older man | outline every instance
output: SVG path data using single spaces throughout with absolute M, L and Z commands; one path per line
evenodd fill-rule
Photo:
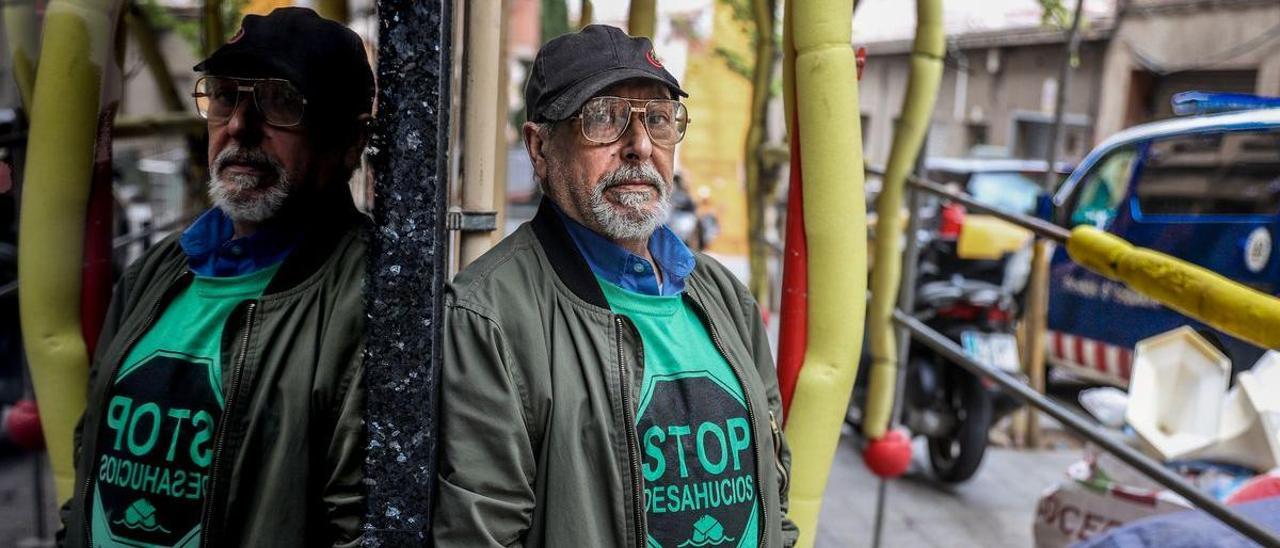
M 706 257 L 693 255 L 664 224 L 669 211 L 675 150 L 689 122 L 678 81 L 664 69 L 647 38 L 631 38 L 617 28 L 595 25 L 548 42 L 538 54 L 526 92 L 525 145 L 546 198 L 535 218 L 459 274 L 447 295 L 438 496 L 433 536 L 439 546 L 787 546 L 797 533 L 786 517 L 789 455 L 779 429 L 780 400 L 764 327 L 753 299 L 725 268 Z
M 264 16 L 247 15 L 239 32 L 194 69 L 203 72 L 193 93 L 199 114 L 208 120 L 210 195 L 215 205 L 181 234 L 158 244 L 129 269 L 117 287 L 91 373 L 89 404 L 77 432 L 77 494 L 64 506 L 62 539 L 66 546 L 301 546 L 355 544 L 364 507 L 361 480 L 363 453 L 361 350 L 363 339 L 362 285 L 364 270 L 363 219 L 354 207 L 346 184 L 364 146 L 374 82 L 359 36 L 302 8 L 283 8 Z

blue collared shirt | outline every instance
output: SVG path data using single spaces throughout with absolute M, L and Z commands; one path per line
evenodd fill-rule
M 245 275 L 281 263 L 296 246 L 298 239 L 297 233 L 268 225 L 262 227 L 253 234 L 242 238 L 234 238 L 234 223 L 221 209 L 214 207 L 204 213 L 189 227 L 183 232 L 180 241 L 181 246 L 188 257 L 188 264 L 191 271 L 200 276 L 221 277 Z
M 685 289 L 685 280 L 693 271 L 695 264 L 694 255 L 673 231 L 665 226 L 659 227 L 650 238 L 648 245 L 649 251 L 661 270 L 663 282 L 660 286 L 652 264 L 567 216 L 553 203 L 553 208 L 564 222 L 568 232 L 595 275 L 624 289 L 648 295 L 670 296 L 679 294 Z

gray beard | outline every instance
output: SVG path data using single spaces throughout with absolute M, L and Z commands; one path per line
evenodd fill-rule
M 291 183 L 283 167 L 277 162 L 267 156 L 259 149 L 242 149 L 238 145 L 232 144 L 220 152 L 215 160 L 208 187 L 208 194 L 212 203 L 234 221 L 259 223 L 274 217 L 282 210 L 289 198 Z M 276 184 L 251 196 L 248 190 L 255 190 L 263 184 L 262 177 L 244 174 L 231 175 L 223 173 L 223 169 L 232 159 L 249 160 L 270 165 L 275 171 Z
M 637 166 L 626 165 L 603 177 L 593 190 L 590 199 L 590 206 L 595 222 L 605 236 L 615 240 L 642 240 L 648 238 L 668 220 L 672 207 L 669 190 L 654 166 L 648 163 Z M 652 183 L 652 189 L 647 192 L 616 193 L 617 204 L 612 203 L 604 196 L 610 188 L 637 179 Z M 644 206 L 649 199 L 652 191 L 658 193 L 658 201 L 649 207 Z

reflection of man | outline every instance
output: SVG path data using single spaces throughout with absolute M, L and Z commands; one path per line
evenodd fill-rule
M 364 146 L 374 81 L 360 39 L 354 33 L 303 8 L 283 8 L 263 17 L 246 15 L 240 32 L 195 68 L 203 72 L 194 94 L 199 113 L 208 121 L 212 208 L 180 235 L 158 244 L 127 271 L 117 288 L 92 370 L 88 406 L 77 434 L 77 484 L 80 490 L 64 507 L 64 543 L 69 546 L 309 546 L 357 543 L 364 509 L 361 476 L 363 456 L 361 349 L 363 341 L 362 286 L 364 269 L 363 220 L 355 210 L 346 184 Z
M 546 198 L 535 218 L 459 274 L 447 298 L 438 495 L 433 537 L 441 546 L 783 546 L 793 544 L 796 532 L 785 516 L 789 454 L 779 431 L 780 400 L 766 335 L 755 302 L 725 268 L 704 256 L 694 256 L 663 224 L 669 213 L 675 146 L 683 137 L 688 120 L 678 83 L 662 66 L 647 38 L 630 38 L 617 28 L 595 25 L 548 42 L 537 56 L 526 93 L 525 143 Z

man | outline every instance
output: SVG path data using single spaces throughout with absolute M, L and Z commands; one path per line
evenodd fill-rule
M 203 73 L 193 94 L 199 114 L 208 120 L 210 193 L 214 206 L 182 233 L 155 246 L 129 269 L 118 285 L 91 372 L 88 405 L 77 432 L 77 493 L 64 507 L 62 540 L 69 546 L 304 546 L 356 544 L 364 511 L 361 472 L 363 458 L 362 307 L 366 223 L 352 205 L 347 183 L 365 144 L 374 80 L 358 35 L 303 8 L 282 8 L 264 16 L 247 15 L 239 32 L 194 69 Z
M 647 38 L 632 38 L 613 27 L 595 25 L 548 42 L 537 55 L 526 91 L 525 144 L 546 198 L 535 218 L 459 274 L 447 293 L 438 493 L 433 535 L 439 546 L 788 546 L 797 533 L 785 515 L 789 454 L 779 431 L 780 400 L 764 327 L 753 299 L 725 268 L 704 256 L 694 256 L 663 223 L 669 211 L 675 149 L 689 119 L 677 96 L 687 96 L 655 55 Z

